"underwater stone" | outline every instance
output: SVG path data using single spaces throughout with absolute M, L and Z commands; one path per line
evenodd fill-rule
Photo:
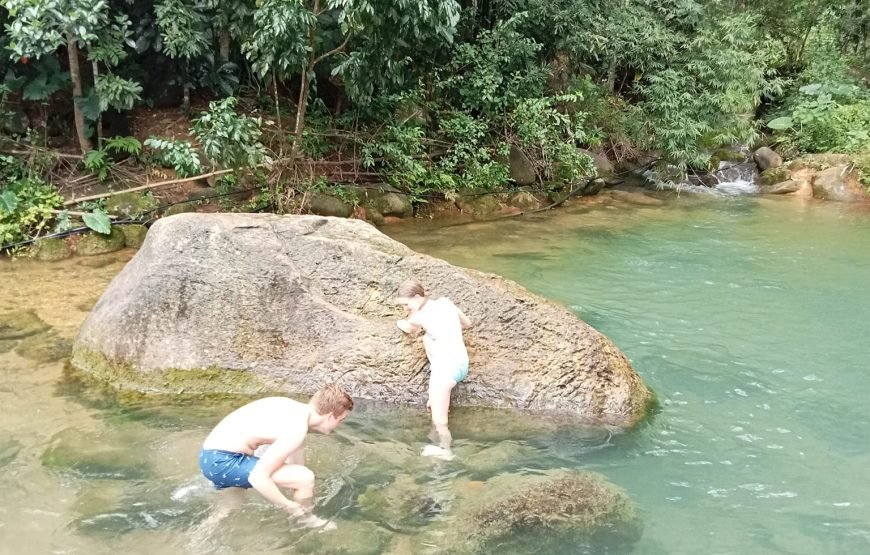
M 47 330 L 50 327 L 38 317 L 33 311 L 27 310 L 19 310 L 0 314 L 0 340 L 24 338 Z
M 53 333 L 45 333 L 31 336 L 22 340 L 15 350 L 16 354 L 26 359 L 41 363 L 54 362 L 70 356 L 71 350 L 71 342 Z
M 147 463 L 142 460 L 142 455 L 135 446 L 129 445 L 124 448 L 113 448 L 105 444 L 105 439 L 69 427 L 53 437 L 49 446 L 40 458 L 45 467 L 65 473 L 71 473 L 89 478 L 102 479 L 120 479 L 129 480 L 145 478 L 150 473 Z
M 642 529 L 635 507 L 625 492 L 607 481 L 603 476 L 593 472 L 560 471 L 542 475 L 501 475 L 484 483 L 481 488 L 474 488 L 474 499 L 461 508 L 453 521 L 448 553 L 491 553 L 496 546 L 502 551 L 510 547 L 523 547 L 520 551 L 530 553 L 556 553 L 566 545 L 585 542 L 596 536 L 605 536 L 610 540 L 632 543 L 639 539 Z
M 0 468 L 4 467 L 14 461 L 21 449 L 21 444 L 18 440 L 12 439 L 4 439 L 0 441 Z
M 372 522 L 360 521 L 337 521 L 337 530 L 314 534 L 308 534 L 299 542 L 293 545 L 293 553 L 324 555 L 379 555 L 384 553 L 393 533 L 378 526 Z

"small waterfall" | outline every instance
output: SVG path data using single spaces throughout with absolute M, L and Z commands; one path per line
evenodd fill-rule
M 714 186 L 715 190 L 725 194 L 736 195 L 758 193 L 758 188 L 756 182 L 758 175 L 757 167 L 752 161 L 747 162 L 721 162 L 718 169 L 714 174 L 719 183 Z

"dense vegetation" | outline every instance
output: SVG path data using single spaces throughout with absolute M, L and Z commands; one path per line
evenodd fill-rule
M 179 177 L 218 171 L 226 188 L 245 182 L 259 186 L 268 209 L 281 210 L 289 192 L 309 186 L 328 187 L 371 179 L 387 182 L 421 202 L 433 191 L 449 195 L 465 188 L 500 189 L 509 185 L 508 157 L 513 145 L 532 160 L 540 185 L 574 183 L 595 172 L 590 159 L 578 147 L 591 147 L 620 162 L 654 152 L 661 179 L 678 179 L 689 170 L 706 170 L 716 149 L 766 140 L 787 153 L 838 151 L 866 157 L 870 149 L 870 5 L 866 0 L 774 0 L 763 2 L 699 0 L 259 0 L 1 0 L 0 115 L 4 138 L 0 167 L 0 245 L 74 226 L 56 191 L 58 164 L 73 165 L 106 181 L 122 181 L 132 168 L 171 167 Z M 192 120 L 186 137 L 130 137 L 128 117 L 134 111 L 170 107 L 189 111 Z M 88 226 L 104 228 L 108 221 L 100 201 L 86 206 Z

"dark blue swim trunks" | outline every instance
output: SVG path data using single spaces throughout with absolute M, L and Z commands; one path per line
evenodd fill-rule
M 259 458 L 242 453 L 222 450 L 208 449 L 201 449 L 199 456 L 199 465 L 205 477 L 215 484 L 217 490 L 231 487 L 252 488 L 248 478 Z

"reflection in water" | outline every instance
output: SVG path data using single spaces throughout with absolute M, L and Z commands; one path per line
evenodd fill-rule
M 870 231 L 867 215 L 844 205 L 700 197 L 662 192 L 663 206 L 632 206 L 615 199 L 534 216 L 446 227 L 435 233 L 427 223 L 387 229 L 415 249 L 485 271 L 495 271 L 566 305 L 614 339 L 661 398 L 661 410 L 639 430 L 622 434 L 512 412 L 457 408 L 451 415 L 456 460 L 440 461 L 419 457 L 430 423 L 424 410 L 362 402 L 335 436 L 310 436 L 306 456 L 318 477 L 318 506 L 339 525 L 338 534 L 297 529 L 253 491 L 236 500 L 217 495 L 197 470 L 196 453 L 209 428 L 243 399 L 215 402 L 195 400 L 117 405 L 113 398 L 63 375 L 62 357 L 89 309 L 132 253 L 113 255 L 93 264 L 73 259 L 54 264 L 0 263 L 0 318 L 29 310 L 38 320 L 17 319 L 16 327 L 32 326 L 25 337 L 0 338 L 0 489 L 0 544 L 11 553 L 446 553 L 485 527 L 462 528 L 497 502 L 523 499 L 522 487 L 559 472 L 595 471 L 623 489 L 637 506 L 643 536 L 617 537 L 536 535 L 521 526 L 498 537 L 486 552 L 647 553 L 860 553 L 870 548 L 867 429 L 860 407 L 870 391 L 864 348 L 870 301 L 863 293 L 870 264 L 866 252 Z

